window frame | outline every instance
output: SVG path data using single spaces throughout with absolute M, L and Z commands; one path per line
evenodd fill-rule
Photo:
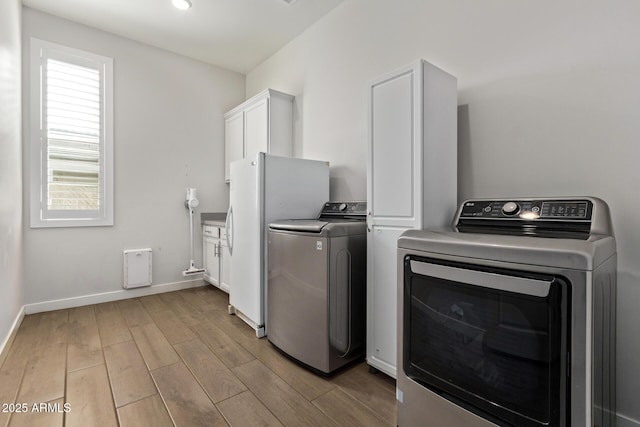
M 31 228 L 109 226 L 114 225 L 114 190 L 113 87 L 113 59 L 108 57 L 34 38 L 30 39 L 30 168 L 30 222 Z M 69 63 L 98 69 L 100 73 L 101 111 L 101 120 L 99 178 L 100 210 L 48 210 L 47 143 L 44 93 L 43 92 L 46 75 L 45 63 L 48 57 Z

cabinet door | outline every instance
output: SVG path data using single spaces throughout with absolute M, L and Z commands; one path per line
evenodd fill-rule
M 230 255 L 228 247 L 227 239 L 221 239 L 220 242 L 219 254 L 220 260 L 220 275 L 219 273 L 220 281 L 220 289 L 228 293 L 230 292 L 230 279 L 231 268 Z
M 397 329 L 397 239 L 407 228 L 373 226 L 369 235 L 368 248 L 368 269 L 367 292 L 368 297 L 367 312 L 367 360 L 368 364 L 396 378 Z
M 371 86 L 370 101 L 370 143 L 368 177 L 369 181 L 368 189 L 369 209 L 376 222 L 382 224 L 404 226 L 412 226 L 416 216 L 416 184 L 413 177 L 420 174 L 415 142 L 420 138 L 420 126 L 416 122 L 416 85 L 418 85 L 416 70 L 412 68 L 403 72 L 383 78 Z
M 225 121 L 225 181 L 229 181 L 230 177 L 230 163 L 243 158 L 244 150 L 244 144 L 243 133 L 244 129 L 243 116 L 243 112 L 241 111 L 234 115 L 226 118 Z
M 245 109 L 245 121 L 244 125 L 245 137 L 245 150 L 244 157 L 253 157 L 259 152 L 269 152 L 269 99 L 265 98 Z
M 220 283 L 219 277 L 220 273 L 220 260 L 218 256 L 220 240 L 205 236 L 203 240 L 203 257 L 204 267 L 206 271 L 204 277 L 207 282 L 219 287 Z

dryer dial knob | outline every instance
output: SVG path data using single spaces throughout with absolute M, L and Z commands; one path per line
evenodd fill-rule
M 339 205 L 338 209 L 341 211 L 342 211 L 346 210 L 347 206 L 347 204 L 343 203 Z
M 520 209 L 519 205 L 517 203 L 513 202 L 508 202 L 504 204 L 502 208 L 502 212 L 506 215 L 513 215 L 517 213 Z

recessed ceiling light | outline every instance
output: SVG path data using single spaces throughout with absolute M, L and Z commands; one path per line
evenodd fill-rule
M 191 8 L 192 4 L 190 0 L 172 0 L 173 5 L 177 8 L 181 10 L 186 10 L 190 8 Z

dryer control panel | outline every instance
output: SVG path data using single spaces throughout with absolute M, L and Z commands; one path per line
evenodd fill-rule
M 582 198 L 552 198 L 530 199 L 478 199 L 465 201 L 459 208 L 453 225 L 461 232 L 476 233 L 526 235 L 532 236 L 586 239 L 591 232 L 610 230 L 610 219 L 606 205 L 599 199 L 591 197 Z
M 528 220 L 528 221 L 549 219 L 556 220 L 571 220 L 587 221 L 591 220 L 593 203 L 589 200 L 577 199 L 573 200 L 469 200 L 464 203 L 459 218 L 499 219 L 507 219 Z

